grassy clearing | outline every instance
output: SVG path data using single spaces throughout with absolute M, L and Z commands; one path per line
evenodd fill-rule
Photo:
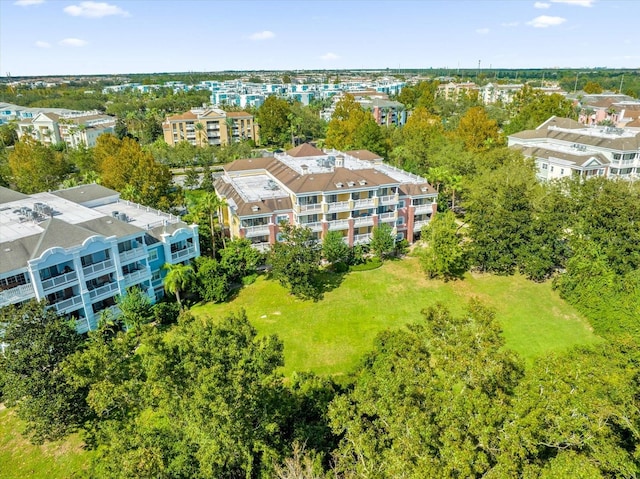
M 77 478 L 86 477 L 89 465 L 91 454 L 83 449 L 81 440 L 75 435 L 63 441 L 57 441 L 39 446 L 33 445 L 18 432 L 22 430 L 23 424 L 16 416 L 14 411 L 6 409 L 0 404 L 0 478 L 5 479 L 20 479 L 27 478 L 34 479 Z
M 495 309 L 506 338 L 507 346 L 518 352 L 529 361 L 544 353 L 598 341 L 586 320 L 552 290 L 550 283 L 536 284 L 519 276 L 503 277 L 488 275 L 467 275 L 466 280 L 446 283 L 424 279 L 416 258 L 408 258 L 401 261 L 388 262 L 376 270 L 349 273 L 345 276 L 341 285 L 325 294 L 324 299 L 316 303 L 302 301 L 294 298 L 276 282 L 261 277 L 253 284 L 245 288 L 229 303 L 200 305 L 193 308 L 194 315 L 218 317 L 244 309 L 252 322 L 261 334 L 278 334 L 285 344 L 285 375 L 297 370 L 311 370 L 320 374 L 344 374 L 354 367 L 365 352 L 371 348 L 374 338 L 379 331 L 390 328 L 396 328 L 421 319 L 420 310 L 438 302 L 444 303 L 456 314 L 461 313 L 470 299 L 475 296 L 485 304 Z

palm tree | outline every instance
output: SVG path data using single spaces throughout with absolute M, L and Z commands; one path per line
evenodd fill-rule
M 226 247 L 226 242 L 224 234 L 224 222 L 222 213 L 222 209 L 228 205 L 225 200 L 218 197 L 216 193 L 212 192 L 208 192 L 199 199 L 194 206 L 194 214 L 199 217 L 206 216 L 209 221 L 209 225 L 211 230 L 212 240 L 212 255 L 215 259 L 216 244 L 215 217 L 217 214 L 219 225 L 220 223 L 223 246 Z
M 197 142 L 201 148 L 208 144 L 208 141 L 206 129 L 204 124 L 200 122 L 196 122 L 198 123 L 195 123 L 194 127 L 196 131 L 197 138 Z
M 180 308 L 182 308 L 180 293 L 186 289 L 194 278 L 194 271 L 192 265 L 174 264 L 166 263 L 162 268 L 169 270 L 163 281 L 164 287 L 167 292 L 175 295 Z

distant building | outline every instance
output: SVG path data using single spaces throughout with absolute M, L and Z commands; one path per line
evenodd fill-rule
M 364 150 L 342 152 L 334 150 L 322 151 L 307 143 L 271 157 L 237 160 L 224 166 L 224 175 L 214 183 L 218 195 L 226 200 L 228 206 L 224 214 L 224 222 L 233 238 L 248 237 L 256 249 L 266 250 L 279 239 L 279 225 L 283 222 L 310 228 L 319 240 L 329 231 L 339 231 L 347 245 L 369 244 L 374 226 L 384 223 L 389 225 L 397 239 L 407 238 L 411 243 L 437 210 L 437 192 L 425 179 L 384 163 L 380 155 Z
M 62 115 L 48 112 L 40 112 L 34 118 L 22 121 L 18 123 L 17 133 L 19 138 L 28 135 L 46 144 L 52 144 L 63 142 L 72 148 L 83 144 L 88 147 L 94 147 L 99 136 L 103 134 L 114 132 L 116 121 L 114 117 L 94 112 L 67 113 Z
M 194 145 L 224 145 L 243 140 L 252 140 L 257 143 L 259 142 L 258 128 L 254 121 L 254 116 L 246 112 L 226 112 L 220 109 L 210 107 L 194 109 L 179 115 L 168 116 L 162 124 L 165 141 L 172 147 L 181 141 L 186 141 Z
M 499 84 L 489 83 L 479 89 L 479 95 L 482 103 L 486 105 L 498 103 L 507 104 L 511 103 L 517 93 L 521 91 L 524 86 L 523 84 Z
M 439 85 L 437 91 L 437 95 L 443 97 L 447 100 L 456 100 L 463 94 L 470 96 L 474 96 L 478 94 L 479 88 L 474 82 L 467 82 L 457 83 L 450 81 Z
M 119 193 L 96 184 L 92 184 L 46 193 L 25 195 L 0 186 L 0 307 L 21 303 L 30 299 L 45 300 L 60 314 L 75 318 L 77 330 L 83 332 L 96 328 L 101 312 L 109 308 L 117 314 L 116 297 L 126 294 L 129 287 L 138 287 L 154 302 L 164 294 L 162 281 L 167 272 L 162 269 L 163 264 L 185 263 L 199 255 L 198 226 L 185 224 L 179 217 L 120 199 Z
M 371 112 L 374 118 L 379 125 L 389 126 L 393 125 L 397 126 L 401 126 L 405 124 L 407 119 L 407 113 L 404 104 L 399 102 L 386 99 L 372 98 L 361 98 L 357 100 L 364 109 Z
M 634 129 L 605 126 L 585 126 L 571 119 L 552 117 L 534 130 L 527 130 L 508 136 L 508 146 L 521 151 L 525 156 L 533 158 L 536 162 L 538 178 L 544 180 L 573 176 L 587 177 L 596 176 L 633 180 L 640 177 L 640 131 Z

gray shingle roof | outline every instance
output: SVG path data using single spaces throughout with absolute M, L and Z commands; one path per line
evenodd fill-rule
M 105 187 L 94 183 L 95 184 L 82 185 L 62 190 L 51 192 L 55 195 L 72 202 L 82 204 L 102 198 L 118 195 L 120 194 L 116 191 Z
M 58 247 L 67 248 L 81 244 L 88 238 L 97 234 L 88 229 L 82 227 L 78 225 L 74 225 L 55 218 L 51 218 L 39 224 L 44 230 L 40 235 L 39 241 L 32 253 L 30 259 L 38 258 L 47 250 L 53 247 Z
M 28 198 L 28 195 L 0 186 L 0 204 L 8 203 L 14 201 L 20 200 Z

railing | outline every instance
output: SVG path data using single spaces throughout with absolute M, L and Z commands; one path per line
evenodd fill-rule
M 308 212 L 321 211 L 322 209 L 322 203 L 315 203 L 317 204 L 313 204 L 299 205 L 299 210 L 302 212 Z
M 346 211 L 351 209 L 351 202 L 349 201 L 342 201 L 340 202 L 328 203 L 328 212 L 335 212 Z
M 113 259 L 107 259 L 107 260 L 90 265 L 83 268 L 83 274 L 86 276 L 90 276 L 102 272 L 106 270 L 114 267 Z
M 397 217 L 397 213 L 395 211 L 391 212 L 381 213 L 377 216 L 379 216 L 379 221 L 384 222 L 389 222 L 394 221 Z
M 143 246 L 139 246 L 139 247 L 120 252 L 119 255 L 121 259 L 121 261 L 126 261 L 134 258 L 143 256 L 145 255 L 145 251 Z
M 118 283 L 116 282 L 112 282 L 92 290 L 89 293 L 91 299 L 95 299 L 106 294 L 114 292 L 119 290 Z
M 149 275 L 150 274 L 150 270 L 146 268 L 144 268 L 129 273 L 124 275 L 124 279 L 126 284 L 129 285 L 134 282 L 139 280 L 140 279 Z
M 253 237 L 257 236 L 268 235 L 269 233 L 269 226 L 267 225 L 256 225 L 258 226 L 254 226 L 244 227 L 245 233 L 245 237 Z
M 71 271 L 71 272 L 54 277 L 48 279 L 42 282 L 42 286 L 44 291 L 46 291 L 55 287 L 60 286 L 73 281 L 77 279 L 77 274 L 75 271 Z
M 257 250 L 264 253 L 269 251 L 271 246 L 270 243 L 263 242 L 261 243 L 252 243 L 252 247 Z
M 298 226 L 311 229 L 313 231 L 318 231 L 322 230 L 322 222 L 300 222 L 302 223 L 298 223 Z
M 172 260 L 173 261 L 179 260 L 188 256 L 194 255 L 195 253 L 195 247 L 191 246 L 174 252 L 171 254 Z
M 425 225 L 429 223 L 429 220 L 423 220 L 419 221 L 416 221 L 414 224 L 414 231 L 419 230 Z
M 32 284 L 24 284 L 11 289 L 0 292 L 0 307 L 16 303 L 35 297 L 35 291 Z
M 78 295 L 59 302 L 58 302 L 53 305 L 59 313 L 65 313 L 69 308 L 74 307 L 82 303 L 82 296 Z
M 374 224 L 374 222 L 373 217 L 369 216 L 367 217 L 362 217 L 354 218 L 354 227 L 370 226 Z
M 360 244 L 369 243 L 371 239 L 372 234 L 361 234 L 359 235 L 354 235 L 353 245 Z
M 384 205 L 392 204 L 397 202 L 397 196 L 395 195 L 387 195 L 389 196 L 385 196 L 379 197 L 379 204 Z
M 77 319 L 75 323 L 76 331 L 78 334 L 82 334 L 88 332 L 91 328 L 87 318 L 86 317 L 82 317 L 82 318 Z
M 338 220 L 330 221 L 328 226 L 329 230 L 336 230 L 347 229 L 349 226 L 349 220 L 347 219 L 341 219 L 343 220 Z
M 375 200 L 374 198 L 370 198 L 368 199 L 363 199 L 355 200 L 354 203 L 354 209 L 356 209 L 375 206 Z
M 414 212 L 415 214 L 426 213 L 431 213 L 433 208 L 431 203 L 428 204 L 414 205 Z

